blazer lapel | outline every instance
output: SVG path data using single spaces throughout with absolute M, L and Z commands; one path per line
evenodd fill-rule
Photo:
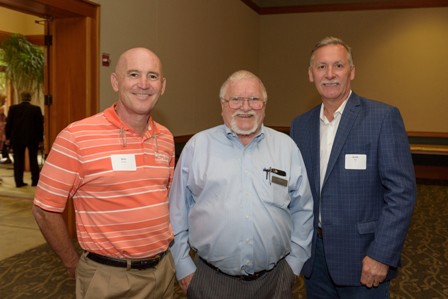
M 314 115 L 310 118 L 312 121 L 308 133 L 309 135 L 311 148 L 310 149 L 310 153 L 312 164 L 312 171 L 313 173 L 309 179 L 309 180 L 314 179 L 312 186 L 316 190 L 314 190 L 316 195 L 320 196 L 320 105 L 313 111 Z
M 336 134 L 329 160 L 323 185 L 324 186 L 328 177 L 331 173 L 345 143 L 351 130 L 355 124 L 355 122 L 359 114 L 360 109 L 360 103 L 359 98 L 353 91 L 350 97 L 342 114 L 341 120 Z

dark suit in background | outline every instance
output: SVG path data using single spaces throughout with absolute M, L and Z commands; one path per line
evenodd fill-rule
M 32 186 L 36 186 L 39 179 L 38 150 L 40 145 L 43 141 L 43 116 L 40 107 L 31 104 L 31 94 L 25 93 L 21 95 L 22 97 L 22 103 L 10 106 L 5 130 L 6 132 L 6 138 L 9 142 L 13 150 L 14 164 L 14 175 L 16 187 L 20 187 L 28 185 L 23 181 L 25 158 L 25 151 L 28 147 L 32 184 Z
M 400 265 L 400 255 L 406 236 L 415 203 L 416 194 L 415 177 L 408 139 L 399 110 L 389 105 L 360 97 L 350 90 L 350 82 L 354 77 L 354 67 L 349 50 L 339 39 L 327 38 L 317 45 L 311 58 L 309 74 L 322 98 L 323 104 L 294 119 L 291 126 L 291 136 L 300 148 L 307 170 L 314 201 L 315 222 L 316 234 L 314 239 L 312 256 L 305 267 L 307 298 L 388 298 L 389 288 L 389 280 L 397 275 L 397 269 Z M 329 132 L 323 127 L 337 121 L 334 139 L 322 137 L 323 132 Z M 328 163 L 321 164 L 321 147 L 327 147 L 329 151 Z M 320 173 L 324 173 L 322 181 Z

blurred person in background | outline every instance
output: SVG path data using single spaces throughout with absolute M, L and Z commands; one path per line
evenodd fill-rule
M 9 109 L 5 128 L 7 144 L 11 146 L 13 152 L 14 166 L 14 179 L 17 188 L 23 187 L 29 185 L 24 182 L 25 154 L 27 148 L 31 174 L 31 185 L 36 187 L 39 179 L 40 168 L 38 162 L 38 152 L 39 148 L 43 143 L 44 126 L 43 125 L 43 115 L 40 107 L 35 105 L 31 104 L 32 96 L 28 91 L 21 93 L 21 104 L 11 105 Z

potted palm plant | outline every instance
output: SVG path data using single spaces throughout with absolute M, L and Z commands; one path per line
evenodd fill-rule
M 1 44 L 0 58 L 5 66 L 5 71 L 6 79 L 10 80 L 16 96 L 25 91 L 31 92 L 33 94 L 40 94 L 43 88 L 44 76 L 44 66 L 45 60 L 43 50 L 39 47 L 32 44 L 21 34 L 13 34 L 6 38 Z

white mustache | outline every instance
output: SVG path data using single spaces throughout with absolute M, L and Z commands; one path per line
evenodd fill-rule
M 239 116 L 254 116 L 256 115 L 255 111 L 251 111 L 245 112 L 237 111 L 233 113 L 232 116 L 232 117 Z

